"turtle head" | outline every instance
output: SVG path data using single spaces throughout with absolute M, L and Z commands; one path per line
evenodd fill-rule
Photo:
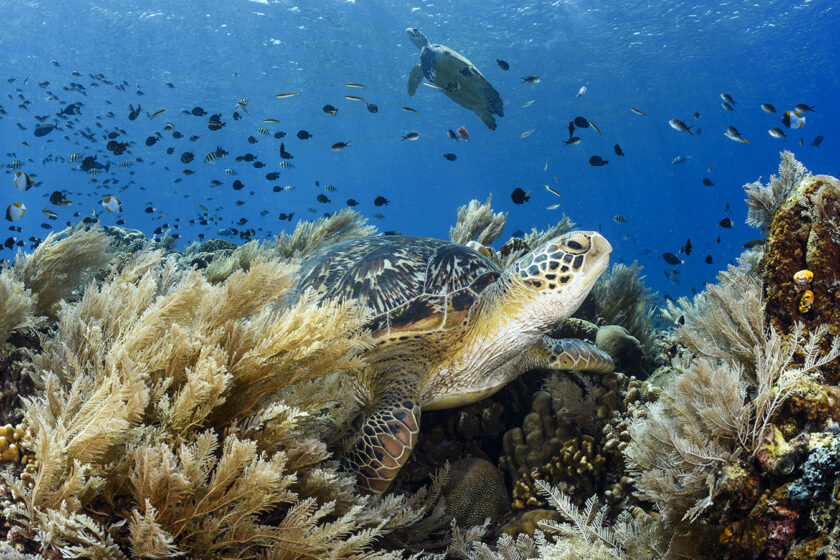
M 554 238 L 521 258 L 513 264 L 513 274 L 534 303 L 533 315 L 549 324 L 569 317 L 582 303 L 603 271 L 607 268 L 612 247 L 606 239 L 597 232 L 585 231 L 573 231 Z
M 410 27 L 406 29 L 406 31 L 409 37 L 412 42 L 418 49 L 422 49 L 429 45 L 428 41 L 424 33 L 416 28 Z

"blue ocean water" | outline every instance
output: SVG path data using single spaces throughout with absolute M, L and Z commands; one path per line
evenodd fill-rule
M 33 241 L 93 213 L 103 224 L 123 223 L 151 235 L 157 228 L 181 235 L 180 244 L 253 229 L 252 238 L 265 238 L 344 207 L 348 198 L 382 231 L 446 238 L 460 205 L 493 195 L 493 209 L 510 212 L 502 243 L 513 231 L 553 225 L 566 212 L 581 229 L 599 229 L 614 244 L 613 262 L 642 263 L 650 287 L 670 296 L 686 295 L 709 281 L 760 232 L 745 225 L 743 184 L 776 172 L 780 150 L 789 149 L 814 173 L 839 173 L 840 75 L 835 37 L 840 19 L 834 0 L 737 2 L 547 1 L 514 3 L 495 0 L 422 1 L 240 0 L 206 2 L 3 1 L 4 26 L 0 32 L 2 207 L 22 201 L 28 212 L 2 233 L 30 248 Z M 501 94 L 506 111 L 493 132 L 473 114 L 427 86 L 409 98 L 405 80 L 419 57 L 404 28 L 420 27 L 432 43 L 444 44 L 469 58 Z M 815 107 L 801 130 L 783 127 L 780 114 L 801 103 Z M 92 177 L 67 161 L 74 152 L 112 166 Z M 590 128 L 575 131 L 582 143 L 565 147 L 568 121 L 580 116 L 597 124 L 600 135 Z M 13 188 L 14 160 L 37 184 L 25 193 Z M 689 237 L 694 250 L 676 268 L 664 262 L 662 253 L 678 253 Z M 110 131 L 129 146 L 120 157 L 106 150 Z M 42 137 L 34 136 L 37 115 L 60 127 Z M 120 213 L 105 212 L 100 201 L 113 194 L 123 203 Z M 292 169 L 280 169 L 280 142 L 294 156 Z M 82 101 L 79 116 L 55 117 L 64 106 Z M 470 142 L 453 141 L 446 130 L 467 127 Z M 219 146 L 230 154 L 210 166 L 203 158 Z M 722 132 L 734 125 L 750 143 L 729 141 Z M 375 114 L 344 95 L 360 95 L 380 108 Z M 692 125 L 692 136 L 669 127 L 672 117 Z M 516 187 L 529 192 L 530 200 L 520 206 L 510 199 Z M 53 206 L 48 197 L 58 189 L 73 205 Z M 209 131 L 208 116 L 220 113 L 223 129 Z M 735 99 L 734 113 L 721 108 L 721 92 Z M 248 114 L 232 118 L 239 99 L 248 99 Z M 788 138 L 779 141 L 768 134 L 770 127 L 782 127 Z M 164 126 L 168 120 L 184 136 L 176 140 Z M 234 159 L 250 153 L 266 167 Z M 598 168 L 588 164 L 594 154 L 610 162 Z M 774 104 L 778 114 L 762 112 L 761 103 Z M 130 106 L 143 108 L 136 120 L 129 120 Z M 347 150 L 330 151 L 335 142 L 350 142 Z M 326 103 L 339 109 L 334 117 L 321 110 Z M 180 163 L 183 152 L 195 154 L 191 164 Z M 417 142 L 401 140 L 409 132 L 420 133 Z M 195 106 L 208 111 L 203 117 L 188 113 Z M 539 75 L 540 83 L 522 82 L 528 75 Z M 307 130 L 313 138 L 299 140 L 297 131 Z M 348 88 L 346 82 L 364 83 L 366 89 Z M 297 92 L 301 95 L 277 100 L 282 92 Z M 14 252 L 3 247 L 0 258 L 10 259 Z M 545 183 L 563 195 L 561 199 L 544 189 Z M 280 213 L 295 215 L 291 222 L 278 220 Z M 383 195 L 390 204 L 373 205 Z M 58 213 L 51 221 L 42 209 Z M 671 164 L 681 154 L 691 159 Z M 732 228 L 718 225 L 730 217 Z M 615 144 L 627 155 L 616 157 Z M 504 71 L 495 59 L 510 63 Z

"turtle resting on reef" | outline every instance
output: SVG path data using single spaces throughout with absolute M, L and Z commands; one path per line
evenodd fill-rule
M 410 39 L 420 51 L 420 64 L 415 66 L 410 72 L 407 84 L 409 95 L 413 96 L 422 80 L 423 76 L 455 102 L 473 111 L 491 130 L 495 130 L 497 126 L 493 115 L 504 116 L 503 105 L 500 95 L 471 62 L 456 51 L 442 45 L 430 44 L 423 32 L 415 28 L 407 28 L 406 31 Z
M 434 239 L 404 236 L 376 236 L 342 242 L 313 253 L 301 266 L 296 294 L 312 288 L 319 298 L 355 299 L 370 311 L 369 325 L 376 345 L 365 354 L 369 364 L 360 381 L 371 398 L 342 463 L 345 469 L 356 472 L 361 489 L 376 493 L 384 492 L 406 462 L 418 438 L 421 410 L 445 409 L 476 402 L 496 392 L 520 374 L 531 369 L 582 370 L 606 373 L 613 371 L 613 360 L 605 353 L 578 339 L 551 339 L 543 333 L 575 312 L 608 264 L 611 246 L 598 232 L 575 231 L 553 239 L 502 270 L 481 254 L 463 245 Z

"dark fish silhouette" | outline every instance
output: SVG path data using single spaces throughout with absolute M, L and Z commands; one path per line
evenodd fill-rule
M 496 61 L 498 65 L 501 69 L 506 71 L 509 70 L 509 64 L 505 61 L 501 59 L 497 59 Z
M 617 143 L 614 147 L 614 151 L 617 156 L 624 157 L 625 155 L 621 148 Z
M 602 166 L 607 164 L 610 162 L 607 160 L 605 160 L 601 157 L 597 155 L 593 155 L 589 160 L 590 165 L 595 166 Z
M 513 190 L 511 194 L 512 201 L 516 204 L 523 204 L 531 199 L 525 191 L 518 187 Z

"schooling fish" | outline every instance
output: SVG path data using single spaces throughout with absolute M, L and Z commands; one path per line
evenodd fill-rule
M 609 161 L 605 160 L 601 157 L 597 155 L 594 155 L 589 158 L 589 161 L 590 165 L 595 166 L 603 166 L 609 163 Z
M 506 71 L 509 70 L 509 64 L 505 61 L 501 59 L 496 59 L 497 64 L 501 69 Z
M 530 191 L 527 192 L 518 187 L 512 191 L 511 196 L 512 201 L 516 204 L 523 204 L 531 199 L 529 196 Z
M 774 127 L 770 129 L 769 128 L 768 132 L 771 137 L 779 139 L 783 139 L 787 137 L 786 136 L 785 134 L 781 129 L 777 127 Z
M 23 203 L 19 202 L 13 202 L 7 207 L 5 215 L 6 220 L 11 222 L 19 219 L 25 215 L 26 207 Z
M 630 108 L 631 112 L 641 116 L 646 116 L 646 113 L 636 108 L 631 106 Z
M 737 129 L 733 126 L 728 126 L 724 134 L 726 137 L 734 141 L 739 142 L 746 144 L 750 144 Z
M 728 94 L 726 93 L 722 93 L 721 92 L 720 97 L 723 101 L 732 105 L 735 105 L 736 103 L 732 97 Z
M 794 108 L 795 111 L 801 114 L 807 112 L 815 112 L 815 107 L 804 104 L 797 104 Z
M 762 105 L 761 103 L 761 109 L 765 112 L 770 114 L 774 114 L 777 113 L 777 109 L 771 104 L 767 103 L 763 103 Z
M 685 262 L 672 253 L 667 252 L 662 254 L 663 259 L 670 265 L 677 265 L 682 264 Z
M 794 129 L 801 128 L 805 125 L 806 119 L 801 113 L 794 110 L 790 110 L 785 112 L 782 118 L 782 124 L 788 128 Z
M 419 133 L 413 132 L 411 132 L 402 137 L 402 140 L 415 141 L 419 139 L 420 137 Z
M 349 147 L 349 142 L 336 142 L 338 143 L 334 143 L 331 147 L 331 151 L 337 152 Z
M 673 118 L 669 120 L 669 125 L 674 129 L 678 131 L 691 133 L 691 127 L 685 124 L 682 120 Z
M 536 75 L 529 75 L 529 76 L 521 78 L 523 82 L 531 84 L 535 84 L 540 83 L 541 79 L 540 76 Z
M 614 152 L 617 156 L 624 157 L 625 155 L 620 146 L 621 145 L 615 144 L 614 148 Z
M 323 106 L 322 111 L 332 116 L 335 116 L 339 110 L 331 104 L 327 104 Z
M 679 164 L 684 162 L 690 159 L 692 159 L 692 156 L 688 155 L 677 155 L 671 162 L 671 164 Z
M 374 201 L 375 206 L 379 206 L 388 205 L 390 201 L 385 198 L 385 197 L 381 196 L 377 196 Z
M 119 212 L 121 209 L 121 204 L 118 200 L 114 195 L 108 195 L 103 199 L 101 203 L 104 208 L 109 212 Z
M 42 137 L 48 134 L 57 128 L 57 124 L 42 124 L 34 128 L 33 134 L 37 137 Z
M 813 141 L 811 145 L 814 147 L 819 147 L 822 142 L 824 138 L 822 135 L 818 135 Z
M 582 86 L 579 90 L 577 94 L 576 93 L 576 98 L 578 98 L 582 96 L 586 93 L 587 89 L 586 86 Z
M 27 191 L 33 186 L 33 182 L 30 177 L 26 172 L 20 171 L 16 171 L 13 183 L 15 188 L 21 191 Z

